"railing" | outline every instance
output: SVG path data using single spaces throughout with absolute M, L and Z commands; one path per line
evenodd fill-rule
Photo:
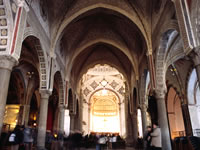
M 186 135 L 185 131 L 175 131 L 173 132 L 172 133 L 172 139 L 176 138 L 177 137 L 181 137 L 186 136 Z

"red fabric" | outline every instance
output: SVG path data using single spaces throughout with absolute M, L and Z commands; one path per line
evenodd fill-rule
M 54 113 L 51 105 L 48 105 L 48 110 L 47 123 L 47 130 L 48 130 L 52 131 L 53 127 L 53 122 L 54 118 L 53 117 Z

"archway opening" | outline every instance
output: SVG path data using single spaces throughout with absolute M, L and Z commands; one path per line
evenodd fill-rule
M 170 128 L 171 136 L 172 140 L 173 139 L 176 137 L 185 136 L 185 130 L 182 111 L 181 105 L 181 101 L 179 96 L 175 90 L 171 87 L 168 92 L 167 104 L 168 108 L 167 106 L 168 114 Z
M 91 98 L 91 110 L 90 114 L 91 116 L 90 120 L 91 118 L 90 124 L 91 122 L 91 132 L 113 133 L 119 133 L 120 131 L 119 111 L 118 99 L 115 93 L 109 90 L 104 89 L 94 93 L 94 94 Z M 113 125 L 114 123 L 114 127 Z
M 126 132 L 125 105 L 125 79 L 123 75 L 115 68 L 109 65 L 105 64 L 97 64 L 92 68 L 88 69 L 88 71 L 83 75 L 79 86 L 81 87 L 83 103 L 82 101 L 82 129 L 84 133 L 88 134 L 92 132 L 102 132 L 107 134 L 112 133 L 117 133 L 122 136 L 126 136 Z M 116 127 L 113 127 L 113 123 L 114 125 Z

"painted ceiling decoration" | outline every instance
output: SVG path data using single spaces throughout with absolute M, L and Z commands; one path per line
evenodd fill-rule
M 82 83 L 82 89 L 83 95 L 85 100 L 89 103 L 90 100 L 89 99 L 94 93 L 100 90 L 107 90 L 114 91 L 119 95 L 122 97 L 124 96 L 125 88 L 124 82 L 124 78 L 122 74 L 116 69 L 106 64 L 102 65 L 98 64 L 92 68 L 88 69 L 87 73 L 83 75 L 81 83 Z

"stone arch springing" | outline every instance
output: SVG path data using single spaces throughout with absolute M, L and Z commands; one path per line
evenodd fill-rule
M 33 46 L 34 44 L 34 49 L 35 49 L 38 55 L 39 64 L 40 84 L 40 88 L 41 90 L 45 90 L 48 89 L 48 83 L 49 85 L 48 80 L 47 71 L 48 65 L 47 61 L 46 54 L 43 49 L 39 39 L 37 37 L 33 36 L 29 36 L 26 38 L 31 38 L 32 42 Z
M 172 36 L 174 31 L 177 31 L 173 29 L 170 29 L 168 30 L 164 33 L 162 34 L 159 47 L 157 52 L 156 63 L 156 76 L 157 80 L 155 81 L 157 81 L 156 86 L 157 91 L 161 92 L 158 94 L 162 94 L 163 90 L 166 90 L 165 79 L 165 75 L 166 77 L 165 73 L 167 68 L 166 69 L 166 64 L 165 64 L 167 53 L 167 49 L 172 45 L 169 45 L 170 37 L 171 36 Z
M 25 94 L 24 96 L 25 90 L 25 85 L 23 76 L 20 70 L 18 69 L 14 69 L 11 74 L 9 86 L 7 100 L 7 104 L 24 104 L 25 102 Z M 10 92 L 12 93 L 9 93 Z

